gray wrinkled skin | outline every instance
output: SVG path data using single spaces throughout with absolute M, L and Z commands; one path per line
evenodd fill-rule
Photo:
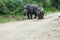
M 38 8 L 37 12 L 36 10 L 38 18 L 39 19 L 43 19 L 44 17 L 44 10 L 41 6 L 40 8 Z
M 23 11 L 25 17 L 27 15 L 28 11 L 29 10 L 25 9 Z
M 35 17 L 34 17 L 35 19 L 38 15 L 38 19 L 40 19 L 41 15 L 44 15 L 43 10 L 44 12 L 43 8 L 38 6 L 39 5 L 33 4 L 29 4 L 25 6 L 24 7 L 24 11 L 23 9 L 24 15 L 27 15 L 28 17 L 28 19 L 32 19 L 32 16 L 34 13 Z
M 36 11 L 38 16 L 42 11 L 43 11 L 45 10 L 41 7 L 39 7 Z

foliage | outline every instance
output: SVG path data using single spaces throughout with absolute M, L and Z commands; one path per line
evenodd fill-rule
M 38 5 L 43 7 L 45 9 L 51 9 L 49 8 L 53 9 L 51 8 L 60 9 L 60 0 L 0 0 L 0 14 L 5 15 L 21 15 L 23 10 L 24 5 L 29 4 L 27 3 L 32 4 L 38 4 Z
M 5 15 L 9 16 L 7 15 L 11 16 L 9 15 L 17 16 L 21 16 L 24 14 L 22 13 L 24 5 L 29 4 L 37 4 L 42 7 L 44 8 L 46 14 L 49 10 L 50 11 L 55 12 L 56 10 L 60 10 L 60 0 L 0 0 L 0 15 Z M 23 17 L 24 17 L 25 16 L 23 16 Z M 20 17 L 20 19 L 21 19 L 21 18 Z

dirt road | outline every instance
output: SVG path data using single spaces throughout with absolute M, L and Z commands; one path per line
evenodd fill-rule
M 0 40 L 60 40 L 60 18 L 58 17 L 60 14 L 60 13 L 54 13 L 56 14 L 52 14 L 45 16 L 45 19 L 38 20 L 36 19 L 28 20 L 20 21 L 12 22 L 1 24 L 0 25 Z

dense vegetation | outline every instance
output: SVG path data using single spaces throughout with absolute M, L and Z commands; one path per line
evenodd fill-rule
M 0 13 L 1 17 L 0 15 L 0 21 L 4 19 L 9 19 L 10 18 L 15 20 L 16 18 L 16 20 L 25 19 L 25 18 L 22 14 L 22 12 L 24 5 L 29 4 L 37 4 L 45 9 L 45 12 L 51 11 L 54 12 L 58 10 L 60 10 L 60 0 L 0 0 Z M 24 18 L 21 18 L 22 17 Z

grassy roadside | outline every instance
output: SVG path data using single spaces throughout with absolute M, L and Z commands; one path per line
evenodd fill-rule
M 19 21 L 26 20 L 28 18 L 26 16 L 20 15 L 15 16 L 13 15 L 0 15 L 0 23 L 4 23 L 8 22 Z M 46 12 L 45 10 L 45 15 L 51 14 L 56 12 L 54 11 L 55 12 L 49 11 Z M 60 11 L 55 11 L 58 12 Z
M 24 16 L 19 16 L 7 15 L 0 15 L 0 23 L 4 23 L 14 21 L 20 21 L 28 19 Z

